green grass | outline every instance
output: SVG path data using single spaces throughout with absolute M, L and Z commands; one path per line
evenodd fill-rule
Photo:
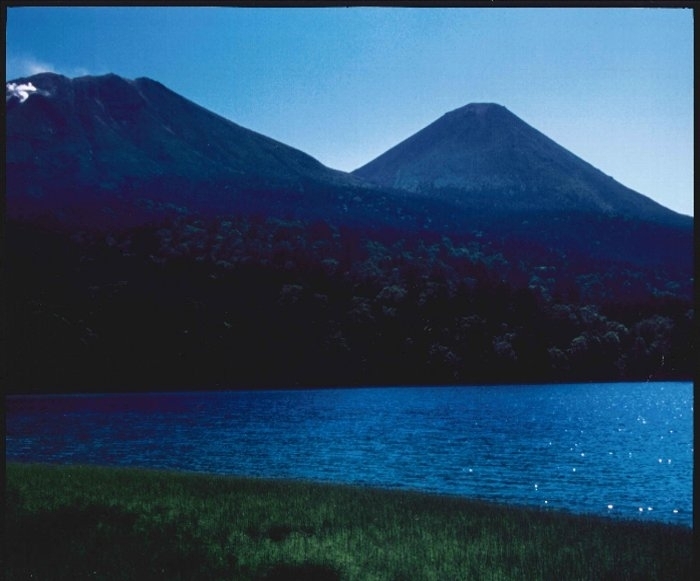
M 4 566 L 7 580 L 154 579 L 346 580 L 581 579 L 692 579 L 692 531 L 688 528 L 627 522 L 511 507 L 437 496 L 343 486 L 98 467 L 10 464 L 6 473 L 6 552 Z

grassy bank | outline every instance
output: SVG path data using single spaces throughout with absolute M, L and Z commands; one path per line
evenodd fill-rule
M 583 517 L 417 494 L 295 482 L 270 481 L 127 469 L 9 464 L 7 470 L 5 567 L 7 579 L 168 579 L 368 580 L 555 579 L 691 579 L 692 531 L 684 528 Z

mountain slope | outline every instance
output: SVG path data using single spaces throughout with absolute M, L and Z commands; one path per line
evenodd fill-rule
M 383 186 L 405 190 L 422 195 L 441 198 L 482 213 L 524 211 L 555 213 L 573 212 L 622 217 L 664 223 L 689 223 L 688 219 L 667 209 L 648 198 L 620 184 L 525 123 L 504 107 L 496 104 L 471 104 L 448 113 L 436 121 L 357 170 L 353 174 Z
M 276 205 L 289 209 L 304 203 L 305 193 L 325 188 L 356 188 L 361 181 L 342 172 L 330 169 L 308 155 L 274 140 L 239 126 L 189 101 L 150 79 L 127 80 L 115 75 L 71 79 L 55 74 L 46 73 L 9 83 L 6 90 L 7 120 L 7 179 L 9 212 L 23 215 L 60 211 L 69 222 L 74 214 L 99 221 L 110 214 L 138 224 L 165 206 L 176 211 L 186 209 L 208 213 L 230 212 L 240 206 L 265 208 Z M 30 87 L 23 95 L 12 87 Z

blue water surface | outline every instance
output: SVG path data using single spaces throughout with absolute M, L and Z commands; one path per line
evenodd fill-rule
M 416 490 L 546 508 L 692 526 L 693 424 L 693 384 L 684 382 L 526 386 L 379 388 L 275 391 L 79 395 L 63 396 L 12 396 L 6 398 L 6 457 L 7 461 L 93 464 L 146 467 L 237 475 L 314 480 Z

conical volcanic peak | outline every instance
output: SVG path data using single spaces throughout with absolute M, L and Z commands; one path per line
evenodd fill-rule
M 615 181 L 529 125 L 501 105 L 490 103 L 472 103 L 448 113 L 369 163 L 353 172 L 357 176 L 382 186 L 410 191 L 416 194 L 442 198 L 478 211 L 491 212 L 495 211 L 584 212 L 657 220 L 675 220 L 678 215 Z
M 505 158 L 519 144 L 528 140 L 528 131 L 533 131 L 503 106 L 490 103 L 473 103 L 447 113 L 428 126 L 353 173 L 362 177 L 386 186 L 415 191 L 424 191 L 449 186 L 471 190 L 482 187 L 489 182 L 498 183 L 514 170 Z

